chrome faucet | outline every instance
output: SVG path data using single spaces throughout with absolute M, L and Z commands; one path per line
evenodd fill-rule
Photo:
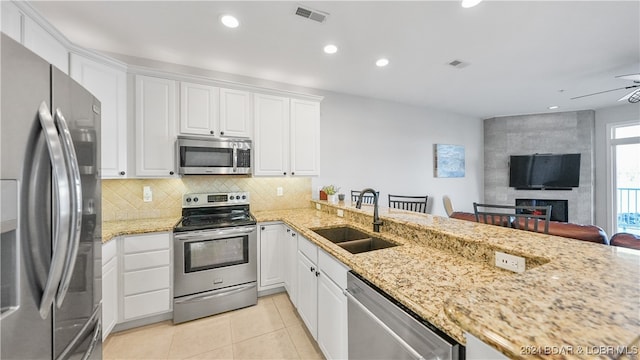
M 378 207 L 378 194 L 373 188 L 367 188 L 362 190 L 360 194 L 356 204 L 356 208 L 360 209 L 362 204 L 363 195 L 368 192 L 372 193 L 374 200 L 374 204 L 373 225 L 373 232 L 380 232 L 380 225 L 383 225 L 383 222 L 379 220 Z

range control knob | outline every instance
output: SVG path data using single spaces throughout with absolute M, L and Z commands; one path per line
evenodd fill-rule
M 246 199 L 246 195 L 242 195 L 242 199 L 245 200 Z
M 185 201 L 188 203 L 189 203 L 193 200 L 189 197 L 188 198 L 187 197 Z
M 200 200 L 196 197 L 194 197 L 193 200 L 194 202 L 198 202 Z
M 236 197 L 235 197 L 232 195 L 231 197 L 230 195 L 230 200 L 233 200 L 238 198 Z

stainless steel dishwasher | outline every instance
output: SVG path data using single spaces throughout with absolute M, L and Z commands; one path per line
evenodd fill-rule
M 403 309 L 401 305 L 393 301 L 385 294 L 374 286 L 351 271 L 347 278 L 348 318 L 348 349 L 349 359 L 448 359 L 461 360 L 464 356 L 464 347 L 448 336 L 429 324 L 417 319 L 408 309 Z

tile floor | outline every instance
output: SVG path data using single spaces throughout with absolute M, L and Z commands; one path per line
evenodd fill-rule
M 104 343 L 103 352 L 103 359 L 323 359 L 321 352 L 285 293 L 280 293 L 258 299 L 258 305 L 177 325 L 168 321 L 122 332 L 111 334 Z

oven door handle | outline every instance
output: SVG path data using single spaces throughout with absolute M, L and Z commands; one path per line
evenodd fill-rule
M 218 229 L 214 229 L 195 231 L 189 231 L 181 233 L 174 233 L 174 239 L 183 241 L 188 240 L 200 240 L 220 238 L 237 235 L 241 235 L 248 234 L 256 230 L 257 226 L 245 226 L 241 227 L 233 228 Z
M 180 304 L 196 302 L 209 300 L 217 297 L 226 296 L 245 291 L 252 288 L 256 288 L 256 283 L 255 282 L 236 287 L 232 289 L 225 288 L 206 292 L 194 295 L 179 299 L 174 301 L 175 304 Z

